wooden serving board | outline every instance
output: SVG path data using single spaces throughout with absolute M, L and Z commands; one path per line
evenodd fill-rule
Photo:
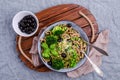
M 34 36 L 28 37 L 21 37 L 21 46 L 24 53 L 31 59 L 31 53 L 30 55 L 29 51 L 32 45 L 32 41 L 35 35 L 36 37 L 41 29 L 42 28 L 54 23 L 61 20 L 69 20 L 74 22 L 81 27 L 82 27 L 82 28 L 86 33 L 90 40 L 91 40 L 92 35 L 92 31 L 89 21 L 84 17 L 77 13 L 80 11 L 86 15 L 91 21 L 93 25 L 94 29 L 94 35 L 95 37 L 94 42 L 97 37 L 98 33 L 98 25 L 95 18 L 94 17 L 89 10 L 79 5 L 75 4 L 63 4 L 61 5 L 53 6 L 53 7 L 46 9 L 37 13 L 36 14 L 36 15 L 39 20 L 39 28 L 37 32 Z M 46 72 L 50 71 L 44 64 L 38 67 L 34 67 L 29 60 L 28 60 L 22 55 L 20 50 L 18 46 L 18 45 L 17 43 L 16 48 L 19 53 L 19 55 L 18 53 L 19 57 L 24 64 L 31 69 L 34 70 L 41 72 Z M 16 38 L 16 42 L 18 43 L 18 39 L 20 38 L 19 34 Z

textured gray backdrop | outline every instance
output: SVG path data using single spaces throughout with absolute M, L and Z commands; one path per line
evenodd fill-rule
M 0 80 L 89 80 L 119 80 L 120 78 L 120 35 L 120 0 L 0 0 Z M 91 11 L 94 15 L 99 25 L 99 27 L 100 31 L 106 29 L 110 29 L 110 41 L 109 45 L 108 50 L 110 56 L 108 57 L 103 56 L 103 64 L 101 65 L 101 69 L 102 69 L 104 73 L 104 77 L 102 78 L 98 77 L 95 72 L 93 72 L 87 75 L 74 79 L 68 78 L 65 74 L 61 73 L 53 72 L 41 73 L 33 71 L 28 68 L 21 62 L 20 61 L 17 55 L 17 53 L 15 49 L 15 41 L 16 33 L 13 31 L 11 23 L 12 21 L 13 16 L 19 11 L 24 10 L 32 11 L 33 12 L 37 12 L 52 6 L 60 4 L 64 4 L 62 3 L 73 3 L 81 5 L 85 7 Z

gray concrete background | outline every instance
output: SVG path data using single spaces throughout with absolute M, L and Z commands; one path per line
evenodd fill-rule
M 0 0 L 0 80 L 119 80 L 120 76 L 120 41 L 120 0 Z M 52 72 L 42 73 L 36 72 L 28 68 L 21 62 L 20 61 L 17 55 L 17 53 L 15 49 L 15 41 L 16 33 L 13 31 L 11 23 L 12 21 L 13 16 L 19 11 L 24 10 L 32 11 L 33 12 L 37 12 L 52 6 L 60 4 L 64 4 L 62 3 L 73 3 L 81 5 L 85 7 L 91 11 L 95 17 L 98 23 L 100 31 L 106 29 L 110 29 L 110 41 L 109 45 L 108 50 L 110 56 L 108 57 L 103 56 L 103 64 L 101 65 L 101 69 L 102 69 L 104 73 L 104 77 L 102 78 L 98 77 L 95 72 L 93 72 L 87 75 L 74 79 L 69 78 L 63 73 Z

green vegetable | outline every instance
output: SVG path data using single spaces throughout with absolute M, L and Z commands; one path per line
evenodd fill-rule
M 61 51 L 62 49 L 62 47 L 60 46 L 58 46 L 58 51 Z
M 44 49 L 43 53 L 42 54 L 43 57 L 46 58 L 50 58 L 50 52 L 49 47 L 48 49 Z
M 58 36 L 64 33 L 63 32 L 62 30 L 58 30 L 56 31 L 52 34 L 57 35 L 58 35 Z
M 56 44 L 57 42 L 57 37 L 52 35 L 46 37 L 46 42 L 48 45 L 49 46 L 52 44 Z
M 49 55 L 50 52 L 49 47 L 48 49 L 44 49 L 44 52 L 42 53 L 48 53 Z
M 75 40 L 79 40 L 79 37 L 75 37 Z
M 48 47 L 47 43 L 43 42 L 41 45 L 43 49 L 48 49 Z
M 52 50 L 56 48 L 56 44 L 51 44 L 50 46 L 50 50 L 51 48 Z
M 77 64 L 75 59 L 71 59 L 70 62 L 70 67 L 73 67 L 77 65 L 75 64 Z
M 50 47 L 52 55 L 57 56 L 58 56 L 58 52 L 56 50 L 56 44 L 51 44 Z
M 73 37 L 70 38 L 72 39 L 70 40 L 75 41 L 75 38 Z
M 76 60 L 77 56 L 77 52 L 74 50 L 73 49 L 72 56 L 73 57 L 70 61 L 70 67 L 72 67 L 76 66 L 77 62 Z
M 64 33 L 64 32 L 66 29 L 67 28 L 62 26 L 64 25 L 58 25 L 54 27 L 52 31 L 53 34 L 59 36 Z
M 45 53 L 42 53 L 42 56 L 45 58 L 50 58 L 50 55 Z
M 60 69 L 64 67 L 64 65 L 61 59 L 53 59 L 52 62 L 52 68 L 59 70 Z
M 58 56 L 58 52 L 55 50 L 51 50 L 52 55 L 57 56 Z
M 74 51 L 70 46 L 68 49 L 69 54 L 70 53 L 74 52 Z
M 44 50 L 42 54 L 43 57 L 45 58 L 49 58 L 50 56 L 50 51 L 48 46 L 44 41 L 41 45 Z
M 77 53 L 74 49 L 70 48 L 69 47 L 68 53 L 69 51 L 72 55 L 71 56 L 70 63 L 70 67 L 72 67 L 76 66 L 77 62 L 76 60 L 77 56 Z
M 73 56 L 73 58 L 76 59 L 77 57 L 77 53 L 74 49 Z
M 79 38 L 80 37 L 73 36 L 75 37 L 71 37 L 72 42 L 73 41 L 77 40 L 78 42 Z

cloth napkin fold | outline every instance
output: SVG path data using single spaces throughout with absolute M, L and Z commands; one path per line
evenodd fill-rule
M 70 77 L 75 78 L 80 76 L 85 75 L 93 71 L 94 71 L 94 70 L 88 60 L 82 65 L 82 66 L 77 69 L 73 71 L 69 72 L 66 73 L 68 77 Z M 37 48 L 38 38 L 42 32 L 43 32 L 45 28 L 43 28 L 40 32 L 38 36 L 34 37 L 33 40 L 32 46 L 30 52 L 31 55 L 32 53 L 32 60 L 35 67 L 39 66 L 44 63 L 41 62 L 43 61 L 40 61 Z M 106 51 L 107 51 L 107 46 L 109 39 L 109 30 L 105 30 L 101 32 L 96 40 L 97 41 L 92 44 L 94 45 Z M 92 47 L 89 54 L 89 58 L 98 66 L 102 65 L 101 64 L 102 58 L 102 54 L 97 51 L 93 48 Z
M 46 28 L 47 27 L 45 27 L 41 29 L 37 37 L 36 35 L 33 39 L 32 46 L 29 52 L 31 55 L 32 53 L 32 58 L 33 64 L 35 67 L 40 66 L 42 64 L 43 64 L 41 60 L 39 59 L 38 48 L 38 40 L 41 34 Z

